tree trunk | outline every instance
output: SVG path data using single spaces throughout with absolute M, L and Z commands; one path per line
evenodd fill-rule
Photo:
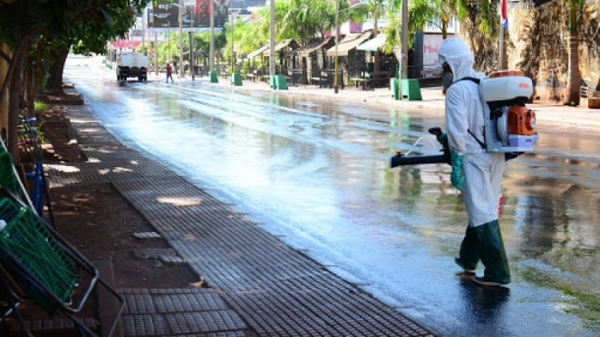
M 443 20 L 442 21 L 442 29 L 441 27 L 442 32 L 442 36 L 444 40 L 447 38 L 448 34 L 448 22 Z
M 2 86 L 0 97 L 3 97 L 6 91 L 8 94 L 8 108 L 7 141 L 7 149 L 12 156 L 14 162 L 17 162 L 17 153 L 19 110 L 21 102 L 23 90 L 21 80 L 22 82 L 23 65 L 26 55 L 31 30 L 27 30 L 21 37 L 13 54 L 6 77 Z
M 380 70 L 381 57 L 379 49 L 378 51 L 377 49 L 374 53 L 373 75 L 374 74 Z M 373 38 L 375 38 L 378 34 L 378 17 L 374 17 L 373 30 Z M 376 11 L 374 15 L 378 15 L 378 11 Z
M 63 85 L 63 75 L 64 67 L 69 51 L 70 47 L 66 47 L 58 53 L 55 62 L 51 66 L 49 70 L 49 76 L 46 90 L 49 94 L 56 95 L 64 96 Z
M 27 110 L 29 115 L 33 117 L 34 109 L 34 104 L 37 94 L 36 90 L 35 71 L 32 67 L 28 67 L 25 71 L 24 76 L 25 100 L 27 104 Z
M 575 106 L 580 104 L 580 89 L 582 82 L 582 76 L 579 67 L 579 40 L 577 28 L 577 11 L 578 7 L 575 0 L 570 0 L 569 27 L 569 50 L 568 63 L 568 79 L 566 91 L 567 95 L 563 104 Z
M 4 90 L 0 90 L 0 134 L 8 127 L 8 114 L 4 113 L 8 110 L 8 99 L 6 95 L 4 95 Z M 10 63 L 3 58 L 0 61 L 0 78 L 2 78 L 2 83 L 0 84 L 0 88 L 3 88 L 5 84 L 8 84 L 9 75 Z M 10 53 L 10 50 L 6 44 L 0 43 L 0 51 L 6 54 Z
M 580 89 L 582 82 L 582 77 L 581 72 L 579 68 L 579 51 L 578 49 L 579 45 L 578 36 L 576 33 L 575 36 L 570 36 L 569 41 L 569 66 L 568 73 L 567 96 L 564 104 L 574 106 L 579 105 L 580 101 Z
M 19 110 L 23 91 L 22 84 L 22 72 L 23 57 L 16 59 L 14 57 L 12 62 L 14 67 L 13 75 L 9 85 L 9 105 L 8 128 L 8 140 L 7 145 L 9 153 L 13 156 L 13 162 L 18 163 L 17 153 L 18 155 L 18 146 L 17 148 L 18 136 Z

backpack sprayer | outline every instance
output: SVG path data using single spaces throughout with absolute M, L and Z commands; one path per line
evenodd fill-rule
M 489 78 L 481 79 L 468 78 L 462 80 L 471 80 L 479 85 L 479 90 L 484 102 L 484 141 L 478 140 L 485 152 L 507 153 L 508 157 L 533 150 L 533 146 L 537 141 L 539 137 L 535 131 L 536 121 L 535 113 L 525 105 L 533 93 L 533 84 L 531 79 L 525 76 L 520 70 L 506 70 L 492 73 Z M 443 147 L 442 154 L 430 156 L 407 156 L 399 151 L 390 160 L 391 167 L 406 165 L 442 163 L 450 163 L 450 151 L 446 141 L 441 140 Z M 431 128 L 428 132 L 439 137 L 442 132 L 440 128 Z

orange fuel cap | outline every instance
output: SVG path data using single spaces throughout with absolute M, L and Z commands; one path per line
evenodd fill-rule
M 524 74 L 522 71 L 518 70 L 499 70 L 501 71 L 496 71 L 490 74 L 490 78 L 502 77 L 509 76 L 524 76 Z

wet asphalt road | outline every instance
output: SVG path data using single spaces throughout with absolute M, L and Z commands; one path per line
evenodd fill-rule
M 365 289 L 422 323 L 446 335 L 476 336 L 595 336 L 600 334 L 600 169 L 600 134 L 552 126 L 538 127 L 541 138 L 533 154 L 524 155 L 508 163 L 503 186 L 500 221 L 513 278 L 509 291 L 484 289 L 454 276 L 460 270 L 452 263 L 468 221 L 459 196 L 449 183 L 449 166 L 438 164 L 389 169 L 389 158 L 398 148 L 406 152 L 423 136 L 416 153 L 436 154 L 439 149 L 427 132 L 428 127 L 444 125 L 441 114 L 364 105 L 349 102 L 287 97 L 283 94 L 263 92 L 246 93 L 209 85 L 206 81 L 169 84 L 158 82 L 118 84 L 113 73 L 86 66 L 83 58 L 68 60 L 64 75 L 75 84 L 98 119 L 123 142 L 171 166 L 214 195 L 234 205 L 274 234 L 285 236 L 284 240 L 294 247 L 305 249 L 321 263 L 337 265 L 339 274 L 365 284 Z

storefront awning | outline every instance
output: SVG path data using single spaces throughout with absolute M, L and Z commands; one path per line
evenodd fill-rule
M 280 50 L 285 48 L 289 46 L 293 49 L 297 49 L 299 47 L 298 46 L 297 42 L 293 39 L 286 39 L 288 40 L 284 40 L 275 46 L 275 53 L 279 52 Z M 268 57 L 270 56 L 270 47 L 266 47 L 268 48 L 263 52 L 263 56 Z
M 374 38 L 366 41 L 362 43 L 356 47 L 357 50 L 361 50 L 374 52 L 377 51 L 385 44 L 386 36 L 385 34 L 379 34 Z
M 252 59 L 256 57 L 257 56 L 261 55 L 264 51 L 268 49 L 270 47 L 267 45 L 264 46 L 252 52 L 247 55 L 247 58 Z
M 349 51 L 356 48 L 360 44 L 371 37 L 371 31 L 367 31 L 359 34 L 349 34 L 345 36 L 343 40 L 338 43 L 338 47 L 337 56 L 348 56 Z M 327 50 L 327 56 L 336 56 L 336 47 L 334 46 Z
M 328 44 L 334 38 L 330 37 L 329 38 L 321 39 L 314 39 L 312 40 L 307 44 L 294 51 L 295 54 L 301 57 L 306 57 L 312 52 Z

